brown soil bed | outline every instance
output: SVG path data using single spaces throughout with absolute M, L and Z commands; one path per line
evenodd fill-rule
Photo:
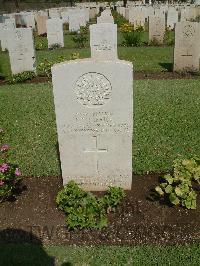
M 139 72 L 134 72 L 134 80 L 141 80 L 146 79 L 157 80 L 174 79 L 200 79 L 200 76 L 196 74 L 188 73 L 183 73 L 169 72 L 165 71 L 161 72 L 150 72 L 143 71 Z
M 35 76 L 37 77 L 32 78 L 34 79 L 24 81 L 23 83 L 40 83 L 47 82 L 51 82 L 51 79 L 47 77 Z M 2 85 L 9 84 L 5 79 L 0 79 L 0 86 Z M 18 84 L 20 84 L 19 82 Z
M 176 79 L 200 79 L 200 75 L 191 74 L 191 73 L 184 74 L 172 72 L 150 72 L 142 71 L 140 72 L 134 72 L 134 80 L 143 80 L 147 79 L 154 80 L 159 80 Z M 45 77 L 37 76 L 32 79 L 24 82 L 22 83 L 38 83 L 51 82 L 51 78 Z M 0 79 L 0 86 L 3 85 L 8 84 L 5 79 Z
M 156 174 L 152 174 L 144 176 L 133 175 L 133 185 L 131 191 L 126 192 L 126 197 L 115 213 L 109 215 L 109 223 L 108 227 L 102 230 L 80 230 L 70 231 L 66 228 L 64 220 L 64 214 L 56 208 L 55 197 L 62 186 L 62 182 L 61 178 L 55 177 L 26 178 L 23 182 L 25 187 L 21 194 L 16 197 L 16 200 L 4 202 L 0 204 L 0 242 L 4 243 L 8 241 L 21 242 L 28 242 L 48 244 L 64 244 L 87 245 L 98 245 L 102 244 L 111 245 L 127 245 L 150 244 L 160 244 L 164 245 L 181 244 L 199 242 L 200 238 L 200 198 L 198 195 L 198 206 L 196 210 L 189 210 L 178 207 L 167 206 L 157 201 L 151 201 L 148 197 L 151 191 L 157 183 L 160 175 Z

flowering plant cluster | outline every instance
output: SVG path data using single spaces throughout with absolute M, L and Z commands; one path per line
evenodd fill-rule
M 134 31 L 138 32 L 142 32 L 144 31 L 144 27 L 142 26 L 136 25 L 138 26 L 128 23 L 123 23 L 120 29 L 121 29 L 121 32 L 125 33 L 129 33 Z
M 4 132 L 1 128 L 0 131 L 0 201 L 1 201 L 9 197 L 14 194 L 15 189 L 18 187 L 22 179 L 20 169 L 15 165 L 9 162 L 9 160 L 11 153 L 9 146 L 7 144 L 3 144 L 3 138 Z
M 134 26 L 128 23 L 123 23 L 120 28 L 121 32 L 125 33 L 130 32 L 132 32 L 134 30 Z

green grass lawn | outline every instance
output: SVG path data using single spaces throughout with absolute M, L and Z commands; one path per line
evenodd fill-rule
M 61 266 L 106 266 L 111 265 L 115 266 L 134 265 L 142 266 L 159 265 L 165 266 L 169 265 L 176 266 L 180 265 L 183 266 L 198 266 L 200 263 L 200 245 L 157 247 L 155 246 L 127 247 L 104 246 L 96 247 L 83 247 L 61 246 L 50 246 L 46 247 L 30 245 L 9 245 L 0 245 L 0 252 L 1 256 L 0 265 L 5 266 L 46 266 L 50 265 Z
M 133 158 L 133 171 L 139 173 L 151 171 L 161 172 L 169 170 L 174 159 L 180 156 L 189 156 L 193 154 L 200 154 L 199 140 L 200 136 L 200 80 L 165 80 L 161 81 L 141 80 L 134 82 L 134 111 Z M 0 108 L 1 112 L 0 121 L 0 127 L 6 130 L 5 142 L 11 145 L 15 153 L 15 161 L 19 164 L 24 176 L 54 176 L 61 175 L 60 168 L 52 89 L 51 83 L 47 84 L 29 84 L 7 85 L 0 87 Z M 52 265 L 53 260 L 55 265 L 70 266 L 82 266 L 95 265 L 99 266 L 114 265 L 182 265 L 200 265 L 200 245 L 162 247 L 158 246 L 118 247 L 81 247 L 59 246 L 9 245 L 0 245 L 0 266 Z M 142 71 L 157 72 L 166 71 L 171 68 L 173 60 L 173 47 L 132 47 L 128 48 L 118 46 L 119 58 L 133 62 L 134 71 Z M 69 60 L 72 53 L 78 52 L 81 58 L 91 57 L 89 47 L 82 49 L 75 48 L 72 35 L 64 35 L 65 48 L 54 50 L 45 49 L 36 52 L 37 64 L 41 63 L 44 59 L 55 60 L 60 56 L 64 56 Z M 0 71 L 7 77 L 10 73 L 10 67 L 8 53 L 0 52 Z M 47 48 L 47 38 L 37 37 L 37 42 L 43 42 Z M 118 45 L 122 45 L 123 37 L 119 32 L 118 37 Z M 149 39 L 146 31 L 142 37 L 145 42 Z
M 134 66 L 134 71 L 143 71 L 156 72 L 167 71 L 168 67 L 172 67 L 173 59 L 173 47 L 128 47 L 130 48 L 124 47 L 118 47 L 118 52 L 119 58 L 124 60 L 131 61 Z M 59 49 L 53 50 L 44 50 L 36 51 L 36 59 L 37 65 L 44 61 L 45 58 L 52 60 L 56 60 L 60 56 L 64 56 L 68 61 L 70 58 L 70 54 L 78 52 L 81 58 L 86 58 L 90 57 L 90 48 L 86 48 L 81 49 L 75 48 L 69 49 L 63 48 Z M 4 52 L 0 52 L 0 61 L 1 71 L 5 77 L 11 74 L 9 58 L 8 53 Z
M 164 80 L 162 81 L 144 80 L 135 81 L 134 92 L 134 124 L 133 147 L 133 171 L 138 173 L 150 171 L 154 171 L 158 172 L 170 169 L 173 160 L 181 155 L 188 156 L 191 154 L 200 154 L 200 147 L 199 143 L 200 135 L 200 81 L 196 80 Z M 53 99 L 51 84 L 20 84 L 18 85 L 6 85 L 0 87 L 0 108 L 1 112 L 0 121 L 0 126 L 6 129 L 7 133 L 6 138 L 6 142 L 10 144 L 16 152 L 16 160 L 19 164 L 25 176 L 54 176 L 60 175 L 60 171 L 57 148 L 57 140 Z

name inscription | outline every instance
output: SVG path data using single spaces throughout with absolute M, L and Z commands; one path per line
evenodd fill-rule
M 117 123 L 114 121 L 113 114 L 109 112 L 96 112 L 90 113 L 84 112 L 86 113 L 75 113 L 73 121 L 76 121 L 72 124 L 64 126 L 64 131 L 70 133 L 82 133 L 95 135 L 105 133 L 126 134 L 130 135 L 131 131 L 130 125 L 126 122 L 122 123 Z

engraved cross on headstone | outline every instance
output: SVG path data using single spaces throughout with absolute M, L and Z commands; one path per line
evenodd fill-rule
M 94 153 L 95 157 L 95 169 L 98 174 L 98 155 L 99 153 L 103 153 L 108 152 L 108 149 L 106 148 L 100 148 L 98 144 L 98 138 L 97 136 L 93 136 L 93 143 L 94 143 L 92 148 L 85 148 L 83 151 L 87 153 Z

